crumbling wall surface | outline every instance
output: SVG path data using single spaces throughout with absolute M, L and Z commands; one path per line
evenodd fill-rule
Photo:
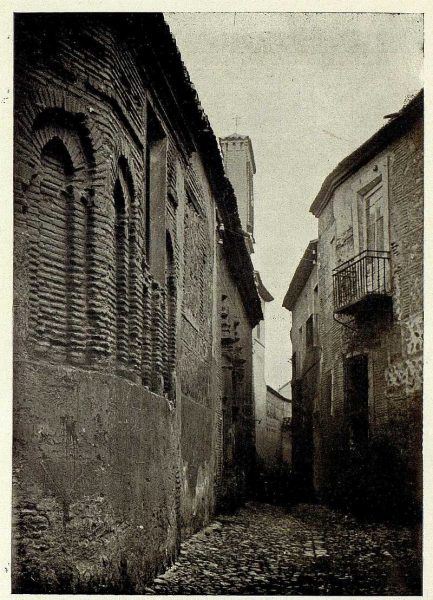
M 14 448 L 14 531 L 14 574 L 17 591 L 31 592 L 54 591 L 143 591 L 144 582 L 160 568 L 172 561 L 177 548 L 176 513 L 175 431 L 173 414 L 165 400 L 135 384 L 115 376 L 70 367 L 17 361 L 15 375 Z

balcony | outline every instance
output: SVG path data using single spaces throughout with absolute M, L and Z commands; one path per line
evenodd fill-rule
M 391 280 L 390 275 L 389 252 L 385 251 L 376 251 L 366 250 L 334 269 L 333 274 L 334 313 L 358 315 L 390 305 L 391 299 Z

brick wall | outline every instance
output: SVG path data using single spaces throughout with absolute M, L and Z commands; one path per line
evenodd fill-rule
M 172 561 L 181 538 L 204 524 L 215 509 L 215 487 L 221 474 L 222 434 L 222 379 L 221 375 L 220 292 L 215 284 L 219 276 L 236 309 L 247 365 L 242 395 L 245 412 L 250 403 L 251 325 L 223 257 L 217 266 L 215 231 L 215 200 L 199 155 L 187 151 L 174 117 L 163 110 L 165 99 L 154 96 L 128 39 L 105 20 L 79 15 L 67 18 L 18 16 L 16 34 L 14 319 L 15 323 L 14 431 L 14 587 L 16 591 L 143 592 L 145 581 Z

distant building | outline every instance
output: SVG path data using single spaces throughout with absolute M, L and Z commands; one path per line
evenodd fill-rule
M 254 200 L 253 177 L 256 172 L 256 168 L 253 150 L 251 140 L 248 136 L 235 133 L 226 137 L 220 139 L 220 144 L 224 159 L 224 163 L 227 175 L 233 186 L 238 202 L 240 220 L 250 254 L 254 252 Z
M 293 463 L 293 448 L 292 425 L 292 416 L 288 417 L 284 417 L 281 424 L 281 459 L 282 465 L 289 467 L 292 471 Z
M 293 471 L 299 495 L 307 497 L 312 495 L 315 463 L 314 457 L 319 451 L 317 439 L 315 449 L 314 426 L 314 412 L 318 407 L 318 398 L 320 379 L 319 314 L 320 309 L 319 298 L 317 258 L 317 239 L 309 243 L 298 265 L 283 302 L 283 306 L 292 312 L 292 325 L 290 335 L 292 347 L 292 377 L 291 381 L 293 414 L 292 421 L 292 455 Z
M 270 386 L 266 386 L 266 409 L 264 421 L 260 424 L 265 431 L 263 437 L 263 442 L 257 452 L 260 460 L 260 466 L 266 470 L 271 471 L 279 467 L 283 464 L 287 466 L 291 466 L 291 430 L 292 408 L 291 401 L 280 394 Z
M 420 510 L 423 365 L 423 93 L 421 92 L 397 113 L 389 116 L 389 122 L 338 165 L 326 179 L 310 210 L 318 219 L 318 241 L 311 243 L 304 258 L 308 276 L 301 276 L 302 267 L 298 267 L 284 304 L 293 314 L 292 341 L 294 347 L 293 404 L 295 429 L 298 403 L 303 404 L 308 426 L 304 443 L 309 447 L 313 436 L 313 460 L 314 486 L 319 496 L 350 502 L 360 510 L 376 511 L 390 517 L 390 511 L 413 514 Z M 305 399 L 305 380 L 308 345 L 321 355 L 319 394 L 311 388 Z M 314 311 L 310 309 L 300 318 L 299 311 L 306 307 L 309 290 L 313 290 L 312 307 L 317 306 L 320 327 L 314 325 Z M 311 269 L 309 261 L 313 256 L 314 244 L 317 248 L 317 264 Z M 314 435 L 309 434 L 312 411 Z M 318 298 L 314 300 L 314 289 L 318 284 Z M 315 350 L 317 342 L 321 350 Z

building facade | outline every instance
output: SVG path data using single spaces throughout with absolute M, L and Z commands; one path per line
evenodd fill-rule
M 336 500 L 361 512 L 368 510 L 386 518 L 393 514 L 408 517 L 419 515 L 421 498 L 421 462 L 423 355 L 423 93 L 421 92 L 397 113 L 389 116 L 389 122 L 354 152 L 341 162 L 325 181 L 310 210 L 318 219 L 317 266 L 320 362 L 320 383 L 313 412 L 314 440 L 313 444 L 314 486 L 319 496 Z M 301 346 L 295 339 L 302 325 L 297 322 L 298 303 L 292 301 L 286 306 L 293 311 L 292 338 L 296 354 Z M 301 357 L 296 356 L 295 381 L 305 356 L 301 348 Z M 306 404 L 311 414 L 310 398 Z
M 314 421 L 319 402 L 320 368 L 321 353 L 319 335 L 319 315 L 320 311 L 317 261 L 317 240 L 313 240 L 308 245 L 298 265 L 283 302 L 283 306 L 292 313 L 292 323 L 290 335 L 292 350 L 291 364 L 292 368 L 292 377 L 291 381 L 293 414 L 292 419 L 292 460 L 294 480 L 297 495 L 306 500 L 314 495 L 315 480 L 318 476 L 317 469 L 317 461 L 321 451 Z
M 291 464 L 291 430 L 290 426 L 292 415 L 292 409 L 291 402 L 276 391 L 271 386 L 266 385 L 266 402 L 265 413 L 262 427 L 265 431 L 263 437 L 263 441 L 261 446 L 257 453 L 261 461 L 260 466 L 266 471 L 272 472 L 278 469 L 283 465 L 290 468 Z
M 251 261 L 242 231 L 234 190 L 226 177 L 217 142 L 196 95 L 169 30 L 161 15 L 149 14 L 69 14 L 15 16 L 14 307 L 13 587 L 15 592 L 142 592 L 147 579 L 171 563 L 182 539 L 205 524 L 218 505 L 233 504 L 243 496 L 254 459 L 254 405 L 252 399 L 252 330 L 262 317 Z

